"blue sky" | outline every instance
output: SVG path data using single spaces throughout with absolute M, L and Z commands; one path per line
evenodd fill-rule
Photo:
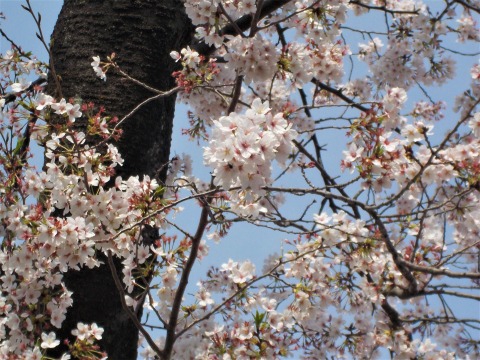
M 205 272 L 210 265 L 219 265 L 231 258 L 238 260 L 251 259 L 257 266 L 257 270 L 261 270 L 262 261 L 266 255 L 275 251 L 280 252 L 280 245 L 284 235 L 251 226 L 234 227 L 229 236 L 219 245 L 210 242 L 210 255 L 201 262 L 193 272 L 193 278 L 190 284 L 194 284 Z M 15 0 L 0 0 L 0 10 L 7 18 L 0 25 L 5 32 L 25 50 L 31 51 L 43 60 L 47 61 L 47 55 L 40 42 L 36 39 L 34 22 L 30 15 L 19 6 L 25 1 Z M 172 144 L 172 156 L 183 152 L 191 154 L 194 159 L 194 169 L 200 169 L 204 180 L 208 175 L 208 170 L 202 168 L 202 157 L 197 145 L 188 141 L 181 133 L 181 128 L 187 126 L 186 110 L 185 106 L 179 106 L 176 111 Z M 466 59 L 457 67 L 457 77 L 450 84 L 451 92 L 445 92 L 445 88 L 432 88 L 428 90 L 435 100 L 444 100 L 450 103 L 459 90 L 468 88 L 470 80 L 468 72 L 472 64 L 479 59 L 477 55 Z M 60 0 L 31 0 L 33 8 L 42 13 L 42 25 L 44 33 L 48 38 L 51 33 L 62 4 Z M 189 210 L 178 218 L 187 224 L 189 231 L 194 232 L 198 218 L 196 210 Z M 354 25 L 375 29 L 376 23 L 367 17 L 363 17 L 354 20 Z M 339 167 L 340 157 L 329 157 L 328 166 L 332 167 Z M 3 53 L 11 47 L 3 37 L 0 41 L 0 52 Z M 460 46 L 453 41 L 448 44 L 450 48 L 456 49 Z M 452 123 L 457 119 L 457 115 L 449 111 L 446 115 L 453 117 Z M 294 212 L 297 205 L 295 198 L 290 205 Z M 44 160 L 37 149 L 39 165 Z M 458 309 L 458 311 L 469 313 L 472 309 Z M 470 48 L 472 53 L 480 51 L 480 49 Z M 436 1 L 428 1 L 428 5 L 434 5 Z M 334 142 L 338 140 L 323 138 L 327 141 Z M 355 44 L 360 41 L 359 37 L 352 42 Z M 344 138 L 339 140 L 340 145 L 345 142 Z M 355 71 L 365 71 L 357 67 Z M 419 95 L 420 91 L 411 93 Z M 440 127 L 435 131 L 441 131 Z M 477 315 L 479 310 L 477 306 Z

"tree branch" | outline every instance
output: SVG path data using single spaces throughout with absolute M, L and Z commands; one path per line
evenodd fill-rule
M 356 108 L 361 111 L 365 112 L 369 112 L 371 110 L 362 105 L 357 103 L 345 95 L 344 95 L 342 90 L 340 89 L 336 89 L 325 84 L 314 78 L 310 81 L 321 89 L 333 94 L 340 98 L 353 107 Z
M 164 353 L 157 345 L 153 340 L 148 332 L 147 332 L 139 321 L 137 317 L 132 311 L 126 303 L 125 298 L 125 292 L 121 281 L 118 276 L 117 271 L 113 259 L 110 249 L 107 254 L 108 263 L 116 286 L 119 293 L 122 307 L 136 327 L 142 334 L 145 338 L 150 347 L 158 354 L 162 357 Z
M 220 36 L 233 35 L 237 35 L 239 29 L 242 31 L 244 31 L 251 27 L 252 22 L 255 16 L 258 18 L 258 21 L 269 15 L 273 12 L 292 1 L 293 0 L 268 0 L 264 2 L 262 7 L 258 15 L 249 14 L 242 17 L 235 21 L 235 24 L 228 24 L 218 32 Z M 198 53 L 202 55 L 207 56 L 211 55 L 216 49 L 214 46 L 210 46 L 204 43 L 197 43 L 191 45 Z
M 428 266 L 424 266 L 411 263 L 401 259 L 398 261 L 412 270 L 439 276 L 445 276 L 453 278 L 463 278 L 476 279 L 480 279 L 480 273 L 466 272 L 453 272 L 447 269 L 439 269 L 434 267 Z
M 192 245 L 189 257 L 185 265 L 173 303 L 169 321 L 167 325 L 167 332 L 164 349 L 163 353 L 158 353 L 166 360 L 170 360 L 176 338 L 176 327 L 178 322 L 178 318 L 184 294 L 189 280 L 190 274 L 198 254 L 199 247 L 203 234 L 208 223 L 208 217 L 210 202 L 211 200 L 203 199 L 203 205 L 197 230 L 192 241 Z
M 473 6 L 469 4 L 465 1 L 461 0 L 454 0 L 454 2 L 459 4 L 471 10 L 480 14 L 480 8 L 476 7 Z
M 356 0 L 351 0 L 350 3 L 367 9 L 370 10 L 377 10 L 392 14 L 392 15 L 399 14 L 408 14 L 417 15 L 419 12 L 419 10 L 397 10 L 389 9 L 385 6 L 377 6 L 369 5 L 365 4 L 360 1 Z

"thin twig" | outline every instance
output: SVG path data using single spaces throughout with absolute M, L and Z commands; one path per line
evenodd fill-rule
M 169 359 L 173 350 L 173 346 L 177 338 L 176 333 L 176 328 L 183 298 L 193 266 L 197 258 L 199 247 L 205 230 L 208 223 L 208 209 L 212 200 L 203 198 L 203 207 L 195 236 L 192 239 L 192 244 L 189 257 L 184 267 L 180 281 L 174 299 L 167 328 L 167 333 L 165 342 L 164 351 L 161 355 L 167 360 Z
M 142 334 L 145 338 L 150 347 L 158 354 L 162 357 L 164 353 L 158 346 L 151 337 L 149 333 L 147 332 L 139 321 L 136 315 L 132 311 L 126 303 L 125 298 L 125 292 L 122 285 L 121 281 L 118 276 L 117 271 L 113 259 L 112 254 L 110 250 L 108 250 L 107 255 L 108 263 L 116 286 L 120 296 L 122 307 L 136 327 Z

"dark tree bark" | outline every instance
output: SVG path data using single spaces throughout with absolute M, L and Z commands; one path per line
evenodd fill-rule
M 91 102 L 105 107 L 107 114 L 122 117 L 153 93 L 113 73 L 109 73 L 106 83 L 96 77 L 90 65 L 93 56 L 98 55 L 103 59 L 115 51 L 117 63 L 130 75 L 160 90 L 167 90 L 175 86 L 171 73 L 176 68 L 168 52 L 184 47 L 190 39 L 192 28 L 184 12 L 182 0 L 65 0 L 52 37 L 52 59 L 64 98 L 79 97 L 85 102 Z M 92 270 L 69 271 L 64 277 L 67 288 L 73 292 L 73 307 L 68 310 L 67 317 L 57 338 L 71 338 L 71 332 L 78 322 L 90 323 L 95 322 L 106 330 L 100 346 L 108 353 L 109 359 L 120 360 L 136 359 L 137 353 L 138 331 L 123 309 L 108 264 Z M 164 180 L 169 154 L 175 100 L 172 96 L 149 103 L 123 124 L 124 135 L 117 145 L 125 161 L 124 166 L 116 173 L 125 178 L 134 175 L 147 175 Z M 54 79 L 50 78 L 48 88 L 49 94 L 59 96 Z

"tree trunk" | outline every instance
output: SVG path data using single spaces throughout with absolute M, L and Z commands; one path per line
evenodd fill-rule
M 122 117 L 153 93 L 113 73 L 108 73 L 106 83 L 96 77 L 90 64 L 93 56 L 98 55 L 104 59 L 114 51 L 119 66 L 133 77 L 157 89 L 167 90 L 175 85 L 171 75 L 176 65 L 169 55 L 170 51 L 184 47 L 189 40 L 192 28 L 184 12 L 182 0 L 65 0 L 52 37 L 52 60 L 65 98 L 78 97 L 85 102 L 94 102 L 96 106 L 104 106 L 107 114 Z M 73 307 L 68 310 L 67 317 L 57 338 L 71 338 L 70 332 L 78 322 L 90 323 L 95 322 L 106 330 L 100 346 L 108 353 L 109 359 L 137 359 L 138 331 L 123 310 L 108 265 L 91 270 L 69 271 L 64 277 L 67 288 L 73 292 Z M 164 181 L 169 154 L 175 100 L 173 96 L 149 103 L 123 124 L 124 134 L 117 145 L 125 161 L 117 174 L 125 178 L 134 175 L 148 175 Z M 48 92 L 58 98 L 54 79 L 49 79 Z M 85 126 L 79 119 L 79 126 Z

